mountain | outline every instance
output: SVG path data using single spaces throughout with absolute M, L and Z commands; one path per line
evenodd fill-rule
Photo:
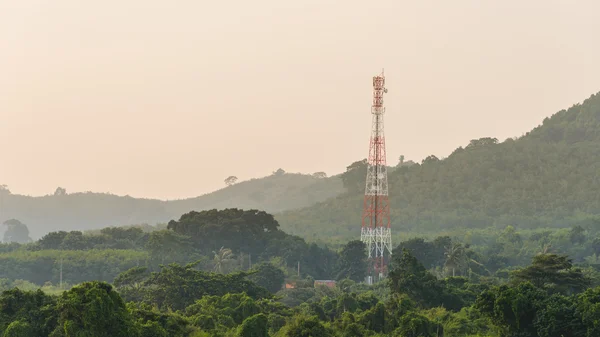
M 178 219 L 183 214 L 193 210 L 221 209 L 233 207 L 245 209 L 258 209 L 273 213 L 296 208 L 306 207 L 316 202 L 325 200 L 345 192 L 339 175 L 327 178 L 310 175 L 279 172 L 263 178 L 240 182 L 214 192 L 194 198 L 170 201 L 137 198 L 92 192 L 67 194 L 58 189 L 55 195 L 34 197 L 12 194 L 7 190 L 0 190 L 0 222 L 12 218 L 20 220 L 28 226 L 32 238 L 36 239 L 48 232 L 59 230 L 88 230 L 112 226 L 147 223 L 152 224 L 166 222 L 172 219 Z
M 465 147 L 460 147 L 444 160 L 430 155 L 420 164 L 400 167 L 389 173 L 389 188 L 393 232 L 399 235 L 410 231 L 428 233 L 457 228 L 478 228 L 514 226 L 522 228 L 563 227 L 600 215 L 600 92 L 584 101 L 545 119 L 542 124 L 520 138 L 513 138 L 500 142 L 492 137 L 473 140 Z M 341 176 L 349 192 L 302 209 L 286 211 L 276 217 L 284 231 L 314 239 L 321 238 L 345 240 L 359 237 L 364 186 L 363 166 L 357 163 Z
M 399 235 L 415 231 L 433 233 L 456 228 L 502 228 L 508 225 L 522 228 L 561 227 L 600 216 L 600 93 L 555 114 L 524 136 L 500 142 L 492 137 L 472 140 L 467 146 L 458 148 L 447 158 L 428 157 L 419 164 L 408 162 L 389 169 L 390 196 L 393 232 Z M 303 236 L 310 240 L 345 240 L 359 236 L 366 168 L 363 160 L 350 164 L 343 175 L 326 178 L 300 174 L 290 174 L 279 171 L 270 176 L 238 183 L 220 190 L 195 198 L 171 201 L 152 200 L 96 193 L 80 193 L 35 197 L 14 195 L 0 189 L 0 221 L 15 218 L 28 225 L 33 240 L 50 231 L 99 229 L 106 226 L 166 222 L 192 210 L 220 209 L 231 207 L 246 209 L 255 208 L 275 214 L 284 231 Z

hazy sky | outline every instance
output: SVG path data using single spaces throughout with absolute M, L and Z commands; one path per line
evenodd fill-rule
M 389 92 L 385 98 L 388 162 L 395 163 L 400 154 L 417 161 L 430 154 L 442 157 L 474 138 L 492 136 L 501 139 L 521 135 L 550 115 L 600 91 L 600 1 L 563 0 L 493 1 L 305 0 L 203 1 L 112 0 L 94 1 L 68 0 L 0 0 L 0 183 L 8 184 L 14 193 L 36 195 L 51 194 L 58 185 L 70 192 L 89 190 L 144 197 L 180 198 L 198 195 L 224 186 L 223 179 L 232 174 L 244 179 L 266 175 L 280 167 L 289 172 L 342 172 L 349 163 L 367 157 L 370 126 L 371 78 L 384 68 Z

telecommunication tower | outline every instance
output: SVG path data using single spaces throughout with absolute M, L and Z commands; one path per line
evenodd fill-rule
M 372 284 L 376 276 L 380 281 L 387 272 L 387 264 L 392 252 L 390 211 L 389 210 L 388 187 L 384 127 L 384 117 L 385 109 L 383 105 L 383 94 L 387 92 L 383 70 L 380 75 L 373 77 L 373 102 L 371 110 L 372 116 L 372 127 L 370 140 L 367 175 L 362 218 L 361 241 L 366 244 L 369 261 L 369 271 L 366 282 Z

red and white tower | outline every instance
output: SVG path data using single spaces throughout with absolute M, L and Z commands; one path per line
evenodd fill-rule
M 380 280 L 387 272 L 387 263 L 392 252 L 390 211 L 389 211 L 388 188 L 384 129 L 384 117 L 385 109 L 383 105 L 383 94 L 387 92 L 383 70 L 381 75 L 373 77 L 372 128 L 370 142 L 363 213 L 362 218 L 361 241 L 366 244 L 370 262 L 367 283 L 372 284 L 375 276 Z

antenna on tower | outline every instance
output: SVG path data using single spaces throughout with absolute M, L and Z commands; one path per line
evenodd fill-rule
M 371 110 L 372 116 L 372 126 L 370 142 L 363 211 L 362 218 L 361 241 L 365 243 L 367 248 L 369 261 L 369 271 L 366 282 L 372 285 L 375 275 L 379 281 L 387 274 L 387 263 L 392 253 L 391 230 L 391 225 L 389 207 L 386 156 L 383 118 L 385 111 L 383 103 L 383 94 L 387 92 L 383 68 L 381 75 L 373 77 L 373 102 Z

